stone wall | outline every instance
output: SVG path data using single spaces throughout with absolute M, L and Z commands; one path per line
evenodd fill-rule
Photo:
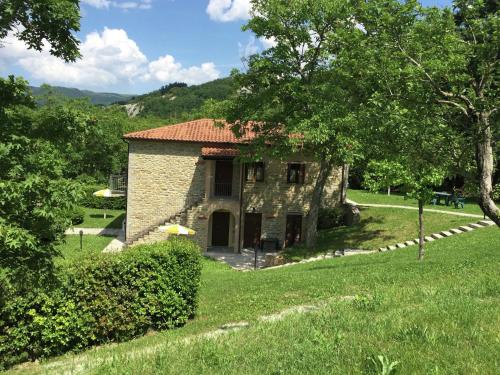
M 217 210 L 231 211 L 233 225 L 231 237 L 235 251 L 243 240 L 244 212 L 262 213 L 262 237 L 278 238 L 282 246 L 284 241 L 286 228 L 286 215 L 291 214 L 300 214 L 303 218 L 302 228 L 305 233 L 306 219 L 319 164 L 299 155 L 286 161 L 269 160 L 265 161 L 265 180 L 261 182 L 244 182 L 241 228 L 239 226 L 240 165 L 235 160 L 233 171 L 233 197 L 229 199 L 214 198 L 211 193 L 215 168 L 215 160 L 201 160 L 201 144 L 182 142 L 159 142 L 130 140 L 127 215 L 127 238 L 134 236 L 150 226 L 175 214 L 196 202 L 201 202 L 187 212 L 180 223 L 198 231 L 194 238 L 204 250 L 210 245 L 210 218 L 212 213 Z M 338 205 L 341 180 L 341 168 L 335 168 L 328 180 L 323 201 L 326 206 Z M 301 162 L 306 164 L 304 184 L 291 184 L 287 182 L 287 170 L 288 162 Z
M 319 171 L 319 164 L 310 160 L 304 161 L 306 157 L 298 156 L 285 161 L 269 160 L 265 161 L 265 180 L 261 182 L 245 182 L 244 188 L 243 215 L 242 227 L 244 228 L 244 212 L 251 212 L 262 213 L 262 238 L 278 238 L 282 247 L 286 231 L 286 217 L 290 214 L 297 214 L 302 216 L 302 236 L 304 240 L 305 227 L 314 185 Z M 333 207 L 339 203 L 341 179 L 341 168 L 334 168 L 327 182 L 322 202 L 324 207 Z M 304 184 L 293 184 L 287 182 L 287 170 L 289 162 L 305 163 L 305 179 Z
M 160 220 L 164 220 L 203 198 L 205 194 L 205 162 L 200 158 L 201 150 L 201 144 L 182 142 L 162 142 L 134 140 L 129 142 L 128 188 L 127 205 L 127 238 L 132 237 Z

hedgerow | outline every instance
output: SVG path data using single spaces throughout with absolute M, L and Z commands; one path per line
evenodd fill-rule
M 189 240 L 174 238 L 168 241 L 150 245 L 139 246 L 116 255 L 106 254 L 87 259 L 59 270 L 56 284 L 46 290 L 38 290 L 25 295 L 13 295 L 3 298 L 0 315 L 0 369 L 24 361 L 80 350 L 94 345 L 116 341 L 123 341 L 142 335 L 151 329 L 157 330 L 168 329 L 185 324 L 189 318 L 194 316 L 201 269 L 199 247 Z

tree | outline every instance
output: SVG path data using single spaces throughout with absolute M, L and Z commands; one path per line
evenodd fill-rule
M 0 121 L 2 129 L 0 133 L 0 263 L 1 273 L 7 274 L 18 290 L 35 287 L 48 281 L 53 270 L 53 258 L 57 253 L 54 245 L 61 240 L 65 230 L 70 224 L 68 213 L 78 199 L 80 192 L 78 184 L 62 177 L 68 166 L 54 145 L 47 140 L 34 136 L 33 129 L 34 104 L 25 80 L 11 76 L 7 79 L 0 78 L 0 90 L 3 94 L 0 98 Z
M 79 0 L 2 0 L 0 3 L 0 47 L 1 45 L 1 39 L 5 38 L 9 32 L 13 31 L 15 37 L 25 42 L 29 48 L 41 51 L 45 40 L 50 44 L 50 53 L 67 61 L 74 61 L 80 56 L 78 48 L 79 42 L 72 32 L 79 31 L 80 25 Z
M 296 152 L 304 152 L 314 157 L 321 165 L 315 182 L 306 228 L 306 245 L 312 248 L 315 244 L 318 213 L 326 180 L 334 165 L 347 164 L 359 156 L 360 146 L 356 136 L 357 127 L 356 112 L 362 100 L 360 87 L 351 73 L 353 65 L 358 65 L 350 49 L 363 35 L 352 19 L 354 8 L 350 2 L 325 0 L 292 1 L 278 0 L 253 0 L 253 17 L 243 29 L 253 31 L 258 37 L 274 40 L 275 46 L 249 58 L 247 72 L 233 72 L 232 76 L 239 88 L 239 92 L 227 105 L 226 117 L 239 137 L 251 128 L 258 135 L 248 149 L 255 159 L 267 154 L 281 159 Z
M 379 77 L 404 77 L 405 94 L 411 95 L 416 92 L 431 99 L 431 103 L 443 106 L 443 118 L 454 119 L 446 124 L 450 132 L 459 131 L 474 154 L 477 174 L 477 182 L 480 188 L 479 204 L 485 214 L 500 226 L 500 212 L 492 198 L 492 182 L 494 170 L 494 146 L 499 134 L 498 108 L 499 104 L 499 51 L 500 21 L 497 1 L 469 0 L 454 0 L 454 10 L 422 7 L 414 0 L 402 3 L 396 0 L 386 1 L 375 0 L 367 3 L 357 14 L 366 30 L 372 46 L 377 49 L 382 57 L 375 59 Z M 380 85 L 379 90 L 389 101 L 393 96 L 393 87 Z
M 54 245 L 62 236 L 69 223 L 68 210 L 72 208 L 79 195 L 79 188 L 77 184 L 63 178 L 63 171 L 67 168 L 57 149 L 49 141 L 36 137 L 33 133 L 33 111 L 34 103 L 25 80 L 11 76 L 6 79 L 0 77 L 0 284 L 0 303 L 4 300 L 7 286 L 12 287 L 19 292 L 35 288 L 50 279 L 54 267 L 53 258 L 57 252 Z M 40 51 L 44 45 L 45 39 L 50 45 L 50 53 L 69 61 L 73 61 L 79 56 L 78 41 L 72 32 L 79 29 L 79 9 L 77 0 L 5 0 L 0 3 L 0 39 L 5 38 L 9 32 L 14 31 L 14 36 L 25 42 L 29 47 Z

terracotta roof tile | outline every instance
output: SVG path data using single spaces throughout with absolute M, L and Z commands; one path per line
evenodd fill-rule
M 228 126 L 216 127 L 214 119 L 202 119 L 193 121 L 137 132 L 125 134 L 123 139 L 131 139 L 179 141 L 196 142 L 226 143 L 240 144 L 252 139 L 256 136 L 253 132 L 248 132 L 243 138 L 237 138 Z M 226 123 L 222 120 L 217 120 L 217 123 Z
M 202 157 L 235 157 L 239 155 L 240 153 L 238 149 L 234 147 L 228 146 L 207 145 L 204 147 L 202 147 Z

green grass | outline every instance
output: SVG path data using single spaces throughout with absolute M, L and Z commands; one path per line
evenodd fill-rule
M 400 205 L 417 207 L 417 201 L 414 199 L 405 199 L 404 195 L 397 193 L 393 193 L 389 196 L 385 193 L 374 193 L 364 190 L 358 190 L 348 189 L 347 198 L 361 204 L 366 203 L 377 204 Z M 473 214 L 484 215 L 476 200 L 467 199 L 463 208 L 455 208 L 454 205 L 447 206 L 443 203 L 439 205 L 434 205 L 430 204 L 425 205 L 425 209 L 434 209 Z M 442 199 L 441 202 L 445 202 Z
M 122 229 L 122 222 L 125 218 L 125 210 L 107 210 L 91 208 L 81 207 L 85 210 L 84 222 L 76 226 L 82 228 L 107 228 Z M 106 218 L 104 218 L 104 213 L 106 213 Z
M 371 250 L 405 241 L 418 238 L 418 211 L 394 208 L 360 207 L 361 220 L 359 224 L 348 227 L 341 227 L 324 230 L 319 232 L 317 248 L 309 249 L 303 246 L 297 246 L 286 249 L 284 253 L 286 257 L 295 261 L 318 254 L 340 249 L 349 248 Z M 477 219 L 430 212 L 424 212 L 424 231 L 427 235 L 460 226 L 477 220 Z
M 56 264 L 63 265 L 78 261 L 80 258 L 88 256 L 97 256 L 111 241 L 114 237 L 89 235 L 84 235 L 82 243 L 84 250 L 80 250 L 80 235 L 67 235 L 65 238 L 65 242 L 57 246 L 57 249 L 61 252 L 61 256 L 56 258 Z
M 69 354 L 59 358 L 19 367 L 17 372 L 30 373 L 149 374 L 163 373 L 174 374 L 300 374 L 360 374 L 373 373 L 368 357 L 381 354 L 391 361 L 399 361 L 398 374 L 497 374 L 500 346 L 499 284 L 498 280 L 500 239 L 498 228 L 487 228 L 428 243 L 425 261 L 417 262 L 417 246 L 391 252 L 332 259 L 277 269 L 252 272 L 238 272 L 213 261 L 205 260 L 197 316 L 183 328 L 156 333 L 125 343 L 105 346 L 76 355 Z M 304 304 L 317 304 L 329 300 L 323 310 L 303 315 L 292 315 L 280 322 L 268 323 L 259 322 L 257 316 L 278 312 L 289 306 Z M 250 328 L 212 339 L 183 340 L 194 335 L 215 329 L 225 323 L 243 321 L 250 322 Z M 342 300 L 342 296 L 360 296 L 354 301 Z

